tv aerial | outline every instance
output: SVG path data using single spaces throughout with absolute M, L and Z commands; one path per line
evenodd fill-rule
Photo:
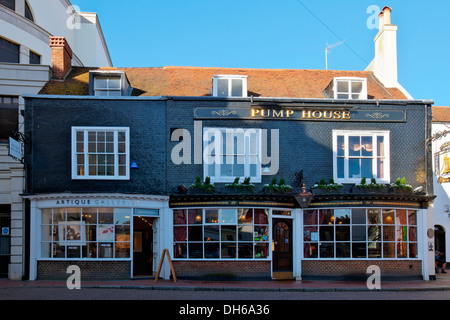
M 327 47 L 325 49 L 325 56 L 326 70 L 328 70 L 328 52 L 333 48 L 345 42 L 345 41 L 345 40 L 338 43 L 332 45 L 328 45 L 328 44 L 327 42 Z

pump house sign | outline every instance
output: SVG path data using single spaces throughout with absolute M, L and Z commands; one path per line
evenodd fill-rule
M 450 141 L 449 141 L 445 143 L 440 147 L 440 150 L 435 153 L 435 173 L 438 179 L 437 178 L 438 183 L 443 183 L 450 182 Z

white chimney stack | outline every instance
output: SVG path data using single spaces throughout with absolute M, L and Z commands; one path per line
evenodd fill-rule
M 408 99 L 412 99 L 408 92 L 398 83 L 397 54 L 397 26 L 392 24 L 391 19 L 391 14 L 392 10 L 389 6 L 385 6 L 379 14 L 379 30 L 374 40 L 375 44 L 375 57 L 371 63 L 365 70 L 373 71 L 375 76 L 388 88 L 392 88 L 395 87 L 402 91 Z
M 383 82 L 386 87 L 396 87 L 398 82 L 397 65 L 397 26 L 391 24 L 391 7 L 385 6 L 379 15 L 379 31 L 375 38 L 375 56 L 373 70 L 376 76 Z

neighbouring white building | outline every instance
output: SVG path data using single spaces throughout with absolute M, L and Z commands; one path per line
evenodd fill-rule
M 107 45 L 96 13 L 79 12 L 78 8 L 73 6 L 69 0 L 0 0 L 0 225 L 2 232 L 0 236 L 0 277 L 8 277 L 14 280 L 21 280 L 26 271 L 26 229 L 25 208 L 21 195 L 24 190 L 26 175 L 23 164 L 9 156 L 8 138 L 13 135 L 17 141 L 25 143 L 27 139 L 22 133 L 23 127 L 23 118 L 21 114 L 24 105 L 22 94 L 36 94 L 52 78 L 64 79 L 65 74 L 61 74 L 62 65 L 94 67 L 112 65 Z M 52 61 L 52 50 L 65 50 L 65 61 Z
M 445 254 L 444 259 L 448 260 L 450 257 L 450 241 L 449 237 L 450 223 L 450 107 L 446 106 L 433 106 L 433 116 L 432 131 L 433 135 L 432 150 L 434 157 L 434 175 L 433 180 L 434 186 L 434 190 L 436 197 L 434 201 L 435 212 L 434 216 L 435 232 L 435 246 L 436 250 Z

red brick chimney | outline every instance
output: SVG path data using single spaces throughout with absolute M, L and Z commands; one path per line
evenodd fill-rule
M 68 43 L 64 37 L 50 37 L 49 43 L 51 48 L 53 69 L 53 79 L 60 80 L 64 80 L 64 79 L 71 69 L 72 51 Z

